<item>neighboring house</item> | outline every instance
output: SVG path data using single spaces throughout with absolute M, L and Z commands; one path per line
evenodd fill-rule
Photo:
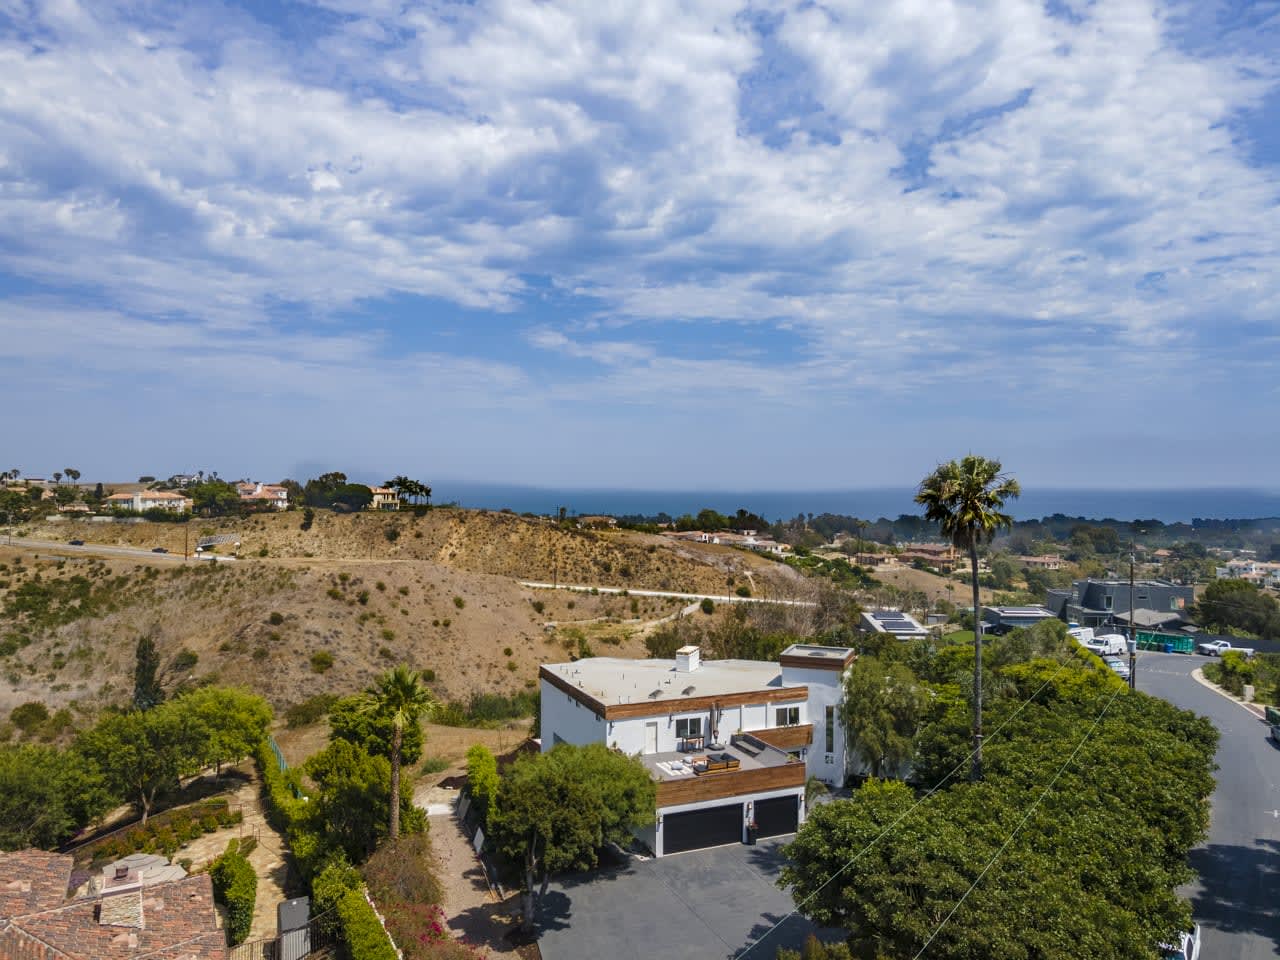
M 171 486 L 175 486 L 181 488 L 185 488 L 198 482 L 199 478 L 197 475 L 181 474 L 176 474 L 168 478 L 167 483 Z
M 169 491 L 139 491 L 134 493 L 119 493 L 106 497 L 102 502 L 104 507 L 122 509 L 139 513 L 153 509 L 162 509 L 174 512 L 190 512 L 194 502 L 188 497 Z
M 856 656 L 851 648 L 796 644 L 782 652 L 778 663 L 742 660 L 702 661 L 698 646 L 681 647 L 674 660 L 635 660 L 599 657 L 540 667 L 542 748 L 545 752 L 561 742 L 579 745 L 602 743 L 631 755 L 638 755 L 657 783 L 657 821 L 639 837 L 657 856 L 743 841 L 749 824 L 755 822 L 761 837 L 794 832 L 804 818 L 804 787 L 809 775 L 842 786 L 850 770 L 839 713 L 845 672 Z
M 1131 607 L 1130 582 L 1126 579 L 1098 580 L 1076 580 L 1070 590 L 1047 590 L 1045 607 L 1062 620 L 1093 628 L 1118 627 L 1123 622 L 1116 617 L 1120 613 L 1128 613 Z M 1177 614 L 1177 622 L 1187 621 L 1186 610 L 1194 601 L 1193 588 L 1161 580 L 1142 579 L 1133 583 L 1132 608 L 1136 611 L 1152 611 Z
M 289 507 L 288 491 L 286 487 L 279 485 L 271 485 L 258 482 L 242 482 L 235 485 L 241 500 L 256 504 L 264 504 L 276 510 L 285 510 Z
M 1050 610 L 1041 606 L 993 606 L 983 608 L 982 618 L 985 633 L 1004 634 L 1013 629 L 1030 627 L 1044 620 L 1056 619 L 1056 615 Z
M 953 545 L 944 543 L 911 543 L 903 545 L 898 555 L 901 562 L 909 565 L 919 561 L 928 566 L 947 572 L 966 562 L 966 558 L 960 555 Z
M 58 507 L 58 512 L 64 514 L 70 514 L 74 513 L 81 514 L 87 514 L 92 512 L 90 507 L 86 504 L 82 503 L 73 503 Z
M 1021 556 L 1016 558 L 1017 562 L 1023 566 L 1029 568 L 1056 571 L 1061 569 L 1063 565 L 1063 561 L 1061 557 L 1053 555 L 1043 555 L 1039 556 Z
M 781 556 L 789 553 L 793 550 L 789 544 L 781 543 L 768 538 L 757 536 L 756 531 L 733 532 L 729 531 L 708 532 L 702 531 L 682 531 L 680 532 L 667 532 L 662 535 L 678 540 L 739 547 Z
M 589 515 L 585 516 L 580 516 L 575 518 L 576 525 L 580 528 L 589 529 L 610 529 L 616 527 L 617 523 L 616 519 L 611 516 L 597 515 Z
M 367 509 L 379 511 L 396 511 L 400 509 L 400 500 L 393 489 L 386 487 L 371 487 L 372 499 Z
M 1280 588 L 1280 563 L 1243 559 L 1232 559 L 1224 565 L 1215 568 L 1216 579 L 1241 579 L 1262 587 Z
M 150 862 L 159 858 L 134 857 L 112 864 L 84 895 L 69 897 L 73 860 L 72 856 L 35 850 L 0 853 L 0 959 L 19 960 L 225 960 L 227 952 L 208 874 L 187 877 L 180 867 L 160 866 Z
M 873 633 L 887 633 L 903 640 L 924 639 L 929 636 L 929 630 L 908 613 L 894 609 L 880 609 L 878 610 L 865 611 L 861 614 L 859 626 L 862 630 Z

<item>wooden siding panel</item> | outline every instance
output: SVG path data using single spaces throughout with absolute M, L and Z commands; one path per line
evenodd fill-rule
M 794 762 L 782 766 L 712 773 L 676 780 L 657 783 L 657 807 L 662 808 L 684 804 L 731 798 L 759 792 L 803 786 L 806 780 L 806 763 Z
M 811 745 L 813 738 L 813 724 L 808 724 L 796 725 L 745 731 L 755 737 L 771 745 L 783 750 L 790 750 Z
M 812 657 L 801 655 L 782 655 L 779 659 L 779 666 L 840 672 L 853 663 L 856 658 L 856 653 L 851 652 L 842 660 L 829 659 L 820 657 Z

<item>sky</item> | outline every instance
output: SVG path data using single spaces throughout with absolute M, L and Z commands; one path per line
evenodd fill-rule
M 268 481 L 322 471 L 551 486 L 683 489 L 840 489 L 914 483 L 938 462 L 970 451 L 999 459 L 1027 487 L 1280 486 L 1280 3 L 1127 0 L 816 2 L 249 0 L 231 2 L 0 0 L 0 457 L 32 476 L 74 465 L 87 477 L 121 480 L 202 469 Z

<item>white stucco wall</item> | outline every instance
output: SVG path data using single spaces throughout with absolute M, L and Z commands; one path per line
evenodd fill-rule
M 607 726 L 600 717 L 565 693 L 553 686 L 544 679 L 541 683 L 541 717 L 542 751 L 550 751 L 558 740 L 578 745 L 606 742 L 605 730 Z
M 782 679 L 783 687 L 807 686 L 809 693 L 806 705 L 808 721 L 813 724 L 813 740 L 807 752 L 806 762 L 808 775 L 842 786 L 849 773 L 843 726 L 839 718 L 839 708 L 843 693 L 843 673 L 832 670 L 823 670 L 784 666 Z M 826 710 L 828 706 L 834 707 L 834 749 L 831 753 L 831 762 L 827 762 L 826 739 Z

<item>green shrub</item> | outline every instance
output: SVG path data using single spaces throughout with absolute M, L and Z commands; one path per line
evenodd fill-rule
M 460 610 L 465 607 L 465 600 L 460 596 L 455 595 L 452 601 L 455 607 Z
M 29 701 L 14 708 L 9 715 L 10 722 L 24 733 L 29 734 L 41 727 L 49 720 L 50 715 L 46 706 L 41 701 Z
M 475 744 L 467 751 L 467 772 L 471 795 L 476 810 L 487 831 L 495 805 L 499 784 L 499 780 L 496 759 L 490 750 L 481 744 Z
M 701 599 L 700 608 L 704 614 L 711 615 L 714 611 L 715 605 L 712 599 L 708 597 Z
M 308 725 L 317 722 L 327 715 L 338 698 L 335 694 L 329 693 L 317 694 L 289 707 L 285 712 L 286 727 L 295 728 Z
M 386 932 L 361 888 L 348 890 L 337 903 L 337 910 L 343 933 L 343 937 L 351 957 L 363 960 L 398 960 L 398 956 Z
M 246 941 L 251 928 L 256 898 L 257 876 L 247 859 L 238 849 L 237 841 L 233 839 L 229 844 L 226 852 L 214 861 L 209 870 L 213 886 L 215 899 L 227 908 L 227 937 L 229 944 L 236 945 Z
M 442 772 L 447 769 L 450 765 L 448 761 L 441 757 L 432 756 L 424 759 L 419 769 L 423 775 L 430 775 Z
M 744 585 L 740 585 L 735 590 L 735 594 L 740 597 L 747 598 L 751 597 L 751 592 L 748 586 Z
M 510 658 L 513 654 L 513 649 L 509 646 L 504 648 L 503 653 L 504 656 Z
M 540 600 L 531 601 L 531 605 L 535 612 L 539 614 L 543 613 L 545 606 L 544 602 Z
M 284 621 L 284 614 L 274 611 L 270 613 L 268 619 L 269 623 L 274 626 L 280 626 Z
M 310 664 L 312 672 L 322 674 L 331 669 L 334 664 L 334 657 L 328 650 L 321 650 L 313 653 L 310 659 Z

